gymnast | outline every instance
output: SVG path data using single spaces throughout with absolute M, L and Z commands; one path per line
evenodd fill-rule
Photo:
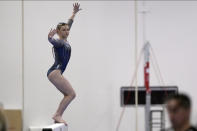
M 55 123 L 63 123 L 66 125 L 67 125 L 66 121 L 62 118 L 63 113 L 72 100 L 75 98 L 76 94 L 68 80 L 62 75 L 65 70 L 70 58 L 71 54 L 71 47 L 68 41 L 67 42 L 67 38 L 75 16 L 81 9 L 80 8 L 79 9 L 80 5 L 79 3 L 74 3 L 73 6 L 73 11 L 72 15 L 69 19 L 67 23 L 59 23 L 56 28 L 57 29 L 51 29 L 48 35 L 48 39 L 51 44 L 53 45 L 53 49 L 55 56 L 55 61 L 54 63 L 48 71 L 47 74 L 47 76 L 49 80 L 64 96 L 60 103 L 58 108 L 52 118 L 53 119 Z M 56 32 L 59 37 L 59 39 L 56 39 L 52 37 L 56 34 Z

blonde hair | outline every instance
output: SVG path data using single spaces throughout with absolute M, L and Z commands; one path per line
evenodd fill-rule
M 68 24 L 63 22 L 61 22 L 56 26 L 56 30 L 60 30 L 62 26 L 66 26 L 64 25 L 68 26 Z
M 8 131 L 7 126 L 7 122 L 4 112 L 2 108 L 0 108 L 0 131 Z

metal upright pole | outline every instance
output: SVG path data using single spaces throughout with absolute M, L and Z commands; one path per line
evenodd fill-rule
M 144 47 L 144 85 L 146 88 L 146 99 L 145 114 L 145 123 L 146 131 L 151 131 L 150 124 L 151 124 L 150 121 L 150 117 L 151 101 L 151 93 L 149 85 L 149 63 L 150 51 L 149 53 L 150 44 L 147 42 Z

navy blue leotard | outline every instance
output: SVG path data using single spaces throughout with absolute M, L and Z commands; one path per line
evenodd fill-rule
M 66 42 L 63 40 L 51 38 L 49 37 L 48 39 L 51 44 L 53 45 L 55 57 L 55 61 L 54 63 L 48 71 L 47 73 L 47 77 L 53 70 L 59 69 L 61 71 L 61 75 L 64 72 L 69 61 L 71 54 L 71 47 L 68 42 Z M 69 31 L 72 25 L 73 21 L 72 19 L 71 19 L 69 19 L 68 23 L 69 27 Z

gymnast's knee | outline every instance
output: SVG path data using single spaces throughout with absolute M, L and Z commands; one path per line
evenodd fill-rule
M 76 96 L 76 94 L 74 90 L 71 94 L 71 98 L 74 99 Z
M 71 93 L 63 95 L 66 97 L 71 97 L 69 98 L 73 99 L 77 96 L 76 95 L 75 91 L 72 91 Z

